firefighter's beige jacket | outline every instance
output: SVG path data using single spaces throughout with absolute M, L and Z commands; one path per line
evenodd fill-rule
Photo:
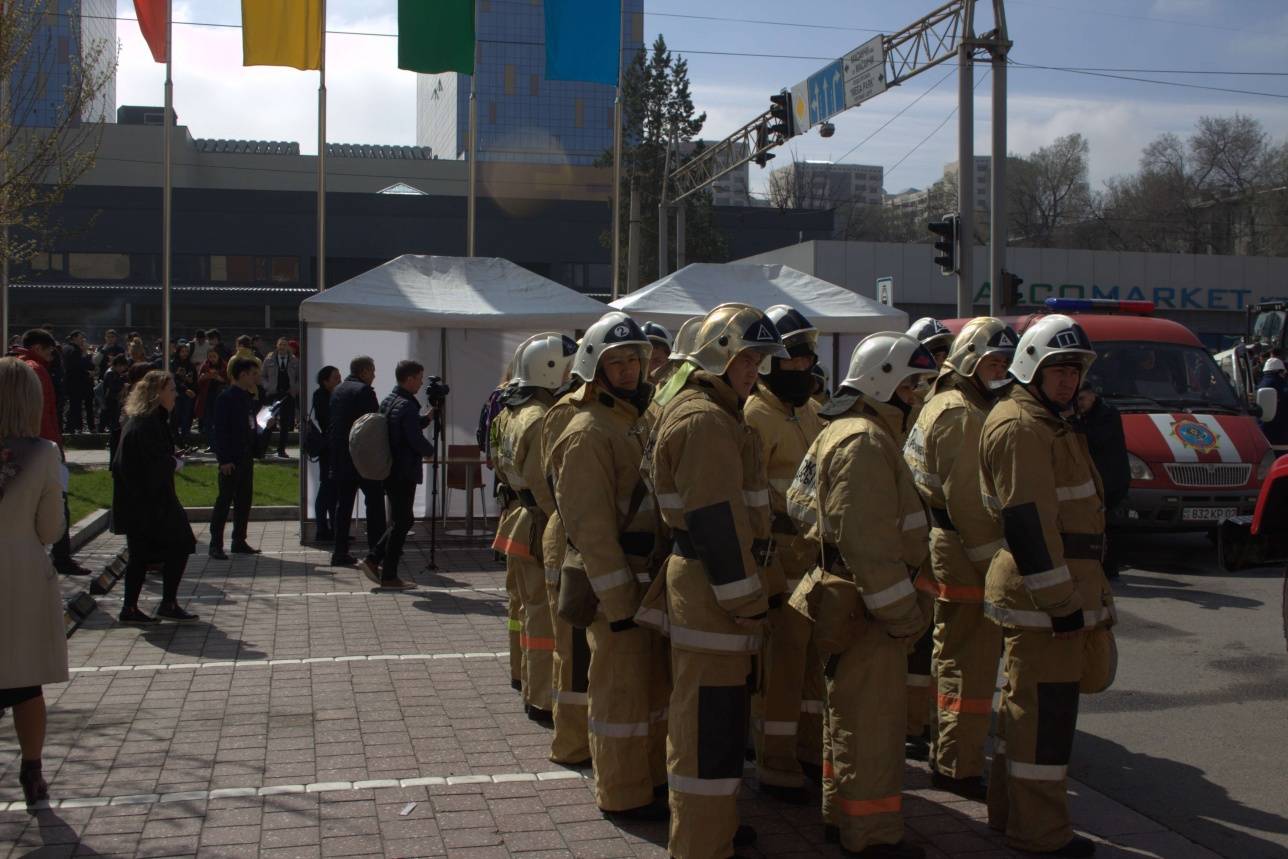
M 550 493 L 540 472 L 540 456 L 539 443 L 543 417 L 553 403 L 553 395 L 542 389 L 536 389 L 523 403 L 506 407 L 506 418 L 498 435 L 499 446 L 494 450 L 494 461 L 497 472 L 518 498 L 518 512 L 511 517 L 507 538 L 512 546 L 523 546 L 527 548 L 527 556 L 540 561 L 542 554 L 542 537 L 547 515 L 539 504 L 537 492 Z
M 695 369 L 677 395 L 662 409 L 646 465 L 663 522 L 675 534 L 676 546 L 685 545 L 684 553 L 673 552 L 666 564 L 666 623 L 673 647 L 704 652 L 749 654 L 758 651 L 762 639 L 756 626 L 737 621 L 763 618 L 769 608 L 761 571 L 753 555 L 753 541 L 768 531 L 768 494 L 758 435 L 745 423 L 737 393 L 720 377 Z
M 519 502 L 517 491 L 511 485 L 501 461 L 502 457 L 501 450 L 509 433 L 509 426 L 513 418 L 512 410 L 506 407 L 495 416 L 490 427 L 490 436 L 492 440 L 492 461 L 498 484 L 497 497 L 501 507 L 492 548 L 507 555 L 529 558 L 533 556 L 532 548 L 529 544 L 530 523 L 519 521 L 524 508 Z
M 576 565 L 585 571 L 605 616 L 611 625 L 632 620 L 649 582 L 648 564 L 656 539 L 656 512 L 652 498 L 642 484 L 639 470 L 648 431 L 639 408 L 591 383 L 576 394 L 577 409 L 552 445 L 548 466 L 554 477 L 554 494 L 567 539 L 565 566 Z M 644 493 L 629 521 L 625 520 L 636 492 Z
M 547 410 L 541 422 L 538 463 L 525 459 L 525 465 L 529 468 L 535 465 L 540 467 L 542 490 L 533 489 L 539 505 L 546 512 L 548 519 L 543 538 L 543 559 L 547 586 L 557 589 L 566 549 L 566 536 L 554 495 L 555 477 L 550 465 L 554 445 L 568 423 L 576 413 L 580 389 L 563 395 Z M 530 479 L 530 486 L 535 483 Z
M 901 452 L 907 416 L 893 405 L 872 402 L 860 395 L 846 413 L 830 420 L 808 451 L 787 494 L 788 511 L 809 540 L 827 545 L 829 554 L 837 550 L 844 566 L 833 571 L 853 579 L 859 590 L 868 617 L 893 638 L 919 637 L 927 622 L 912 581 L 927 557 L 927 513 Z
M 809 399 L 802 407 L 794 407 L 784 402 L 762 383 L 758 384 L 743 408 L 745 420 L 760 436 L 769 489 L 771 524 L 775 548 L 775 562 L 766 569 L 768 593 L 771 597 L 777 594 L 790 593 L 794 586 L 817 562 L 817 546 L 804 539 L 787 513 L 786 494 L 810 445 L 823 429 L 823 420 L 818 416 L 818 404 Z
M 994 407 L 984 423 L 981 442 L 981 486 L 986 504 L 998 521 L 1007 545 L 993 557 L 986 579 L 985 611 L 995 622 L 1008 627 L 1070 631 L 1114 622 L 1113 599 L 1101 566 L 1105 525 L 1102 486 L 1089 454 L 1085 438 L 1022 386 L 1015 385 Z
M 904 445 L 904 455 L 919 490 L 931 513 L 931 556 L 933 577 L 919 579 L 917 583 L 941 601 L 978 604 L 984 601 L 984 579 L 993 556 L 1002 546 L 1000 522 L 986 510 L 980 490 L 980 434 L 991 405 L 972 380 L 946 370 L 935 383 L 934 393 L 923 408 Z

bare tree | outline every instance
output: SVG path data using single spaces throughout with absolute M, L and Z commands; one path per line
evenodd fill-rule
M 59 56 L 60 45 L 53 37 L 51 24 L 61 13 L 55 0 L 0 0 L 0 228 L 0 255 L 7 263 L 28 259 L 51 234 L 50 211 L 81 176 L 92 167 L 101 137 L 102 120 L 85 119 L 97 107 L 115 72 L 117 45 L 103 42 L 82 45 L 72 56 Z M 60 93 L 49 84 L 49 71 L 64 60 L 69 73 Z M 37 125 L 36 117 L 47 117 Z
M 1058 234 L 1086 219 L 1090 210 L 1090 196 L 1088 178 L 1089 145 L 1083 136 L 1076 133 L 1058 138 L 1051 145 L 1040 148 L 1026 158 L 1008 158 L 1007 172 L 1008 218 L 1014 239 L 1033 246 L 1050 247 Z

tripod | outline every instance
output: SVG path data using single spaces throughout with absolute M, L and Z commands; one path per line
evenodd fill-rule
M 426 570 L 437 570 L 436 556 L 437 513 L 439 490 L 439 472 L 441 457 L 445 455 L 446 448 L 444 428 L 441 415 L 442 401 L 431 404 L 433 429 L 431 435 L 435 450 L 431 470 L 431 497 L 429 521 L 430 525 L 430 550 Z

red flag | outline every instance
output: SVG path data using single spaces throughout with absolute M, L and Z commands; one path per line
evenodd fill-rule
M 167 28 L 170 0 L 133 0 L 140 29 L 156 62 L 164 64 L 167 60 Z

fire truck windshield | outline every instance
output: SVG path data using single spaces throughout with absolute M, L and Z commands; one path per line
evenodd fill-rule
M 1104 342 L 1096 344 L 1097 358 L 1087 377 L 1104 397 L 1120 409 L 1142 411 L 1158 409 L 1241 412 L 1239 401 L 1224 375 L 1209 354 L 1201 348 L 1169 343 L 1129 343 Z

